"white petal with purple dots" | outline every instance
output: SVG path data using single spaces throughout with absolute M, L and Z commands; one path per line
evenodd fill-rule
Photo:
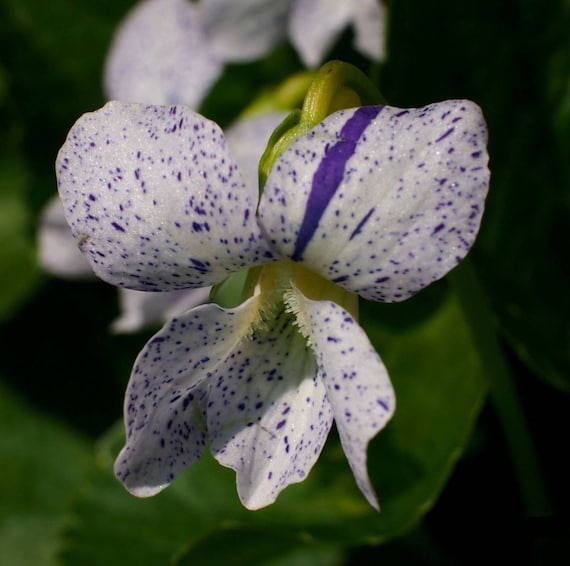
M 146 345 L 137 358 L 126 392 L 124 411 L 127 436 L 126 444 L 115 462 L 115 474 L 128 490 L 140 497 L 151 496 L 165 488 L 179 472 L 187 468 L 199 458 L 206 446 L 206 409 L 210 384 L 209 377 L 215 374 L 217 367 L 230 356 L 237 344 L 248 334 L 252 321 L 257 315 L 257 298 L 253 297 L 231 312 L 212 304 L 200 306 L 168 322 Z
M 323 383 L 317 376 L 314 356 L 297 327 L 291 314 L 283 312 L 274 320 L 268 321 L 268 328 L 243 341 L 218 369 L 210 390 L 210 398 L 207 409 L 209 434 L 212 440 L 212 452 L 218 462 L 237 471 L 237 489 L 242 502 L 248 509 L 257 509 L 272 503 L 286 486 L 303 480 L 318 458 L 332 424 L 332 414 Z
M 404 110 L 392 107 L 372 106 L 340 111 L 327 118 L 306 135 L 294 141 L 276 162 L 268 178 L 259 208 L 259 219 L 268 239 L 278 252 L 305 264 L 324 277 L 368 299 L 388 302 L 403 300 L 444 275 L 466 255 L 474 241 L 479 227 L 489 183 L 488 156 L 486 151 L 487 129 L 479 107 L 466 100 L 452 100 L 415 109 Z
M 181 103 L 196 107 L 222 72 L 223 63 L 212 51 L 201 28 L 196 6 L 188 0 L 146 0 L 136 5 L 120 24 L 115 35 L 105 63 L 104 76 L 105 93 L 108 99 L 153 104 L 174 104 Z
M 318 378 L 324 385 L 344 451 L 359 487 L 371 505 L 378 509 L 376 496 L 367 473 L 366 454 L 369 441 L 387 424 L 395 409 L 395 394 L 385 366 L 363 330 L 349 313 L 332 301 L 315 301 L 307 298 L 299 291 L 294 289 L 289 298 L 312 345 L 318 368 Z
M 79 245 L 99 277 L 118 286 L 143 290 L 169 290 L 205 286 L 219 282 L 228 274 L 267 260 L 270 256 L 255 219 L 257 188 L 244 185 L 235 160 L 230 155 L 222 130 L 217 125 L 184 106 L 167 107 L 111 102 L 98 111 L 84 115 L 74 125 L 58 155 L 56 169 L 59 191 L 65 206 L 66 218 Z

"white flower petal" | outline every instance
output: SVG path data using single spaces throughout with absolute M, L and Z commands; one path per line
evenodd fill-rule
M 287 115 L 287 112 L 269 112 L 262 114 L 243 117 L 230 126 L 226 131 L 226 140 L 233 156 L 240 168 L 241 173 L 246 185 L 258 187 L 259 162 L 271 135 L 275 129 Z
M 299 291 L 295 291 L 296 310 L 302 319 L 303 327 L 307 329 L 317 362 L 320 380 L 324 383 L 343 448 L 355 477 L 357 484 L 371 505 L 378 510 L 378 503 L 366 469 L 366 454 L 368 443 L 387 423 L 395 410 L 395 395 L 385 366 L 363 330 L 348 312 L 332 302 L 311 300 L 303 296 Z
M 266 260 L 269 253 L 263 241 L 255 216 L 257 189 L 243 184 L 237 165 L 230 155 L 223 133 L 217 125 L 183 106 L 163 107 L 111 102 L 100 110 L 81 117 L 71 130 L 56 162 L 59 191 L 65 206 L 67 219 L 82 251 L 87 255 L 97 275 L 115 285 L 142 290 L 167 290 L 202 287 L 217 283 L 230 273 Z
M 208 427 L 212 442 L 212 453 L 220 463 L 237 471 L 238 492 L 242 502 L 248 509 L 257 509 L 272 503 L 286 486 L 303 480 L 319 456 L 332 423 L 332 413 L 326 398 L 323 383 L 317 379 L 314 357 L 292 321 L 291 315 L 283 314 L 271 322 L 270 330 L 241 343 L 231 356 L 217 369 L 216 382 L 212 383 L 208 407 Z
M 108 99 L 155 104 L 183 103 L 196 108 L 221 73 L 223 66 L 219 59 L 211 50 L 201 30 L 196 8 L 189 0 L 147 0 L 138 4 L 127 16 L 118 29 L 107 57 L 104 73 L 104 85 Z
M 464 257 L 474 242 L 480 223 L 489 182 L 486 147 L 487 129 L 479 107 L 470 101 L 454 100 L 409 110 L 387 107 L 366 107 L 336 112 L 306 135 L 294 141 L 277 161 L 268 178 L 259 209 L 260 223 L 278 252 L 303 263 L 324 277 L 368 299 L 383 301 L 403 300 L 444 275 Z
M 337 37 L 350 21 L 353 9 L 353 0 L 349 2 L 345 0 L 294 0 L 289 25 L 289 36 L 305 65 L 310 68 L 315 68 L 322 63 L 327 53 L 332 47 Z
M 264 0 L 201 0 L 198 6 L 202 29 L 206 36 L 211 50 L 221 59 L 225 62 L 245 62 L 260 58 L 264 56 L 285 37 L 287 17 L 291 0 L 268 1 Z
M 359 0 L 358 8 L 355 9 L 353 15 L 353 22 L 355 33 L 354 43 L 356 48 L 362 53 L 373 60 L 380 61 L 384 59 L 385 55 L 385 49 L 386 17 L 387 19 L 386 9 L 383 0 Z
M 176 475 L 196 461 L 203 452 L 206 441 L 206 426 L 205 411 L 210 384 L 208 379 L 219 365 L 233 350 L 242 337 L 248 333 L 252 317 L 257 313 L 257 298 L 253 297 L 231 312 L 212 304 L 200 306 L 170 321 L 146 345 L 137 358 L 126 393 L 124 410 L 127 435 L 127 441 L 115 464 L 115 473 L 129 491 L 138 496 L 144 497 L 154 495 L 166 487 Z
M 60 198 L 56 195 L 47 204 L 41 214 L 38 230 L 39 261 L 43 269 L 52 274 L 60 277 L 74 279 L 94 279 L 94 274 L 87 260 L 77 247 L 77 243 L 65 219 L 63 205 Z
M 210 287 L 195 289 L 187 289 L 156 293 L 119 288 L 119 300 L 121 311 L 120 316 L 111 323 L 111 330 L 117 333 L 129 333 L 139 331 L 146 327 L 160 323 L 163 323 L 187 310 L 204 303 L 209 299 Z

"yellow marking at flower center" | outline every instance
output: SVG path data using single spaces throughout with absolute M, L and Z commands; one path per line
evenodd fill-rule
M 252 323 L 252 331 L 266 328 L 267 323 L 275 318 L 276 314 L 282 309 L 293 315 L 301 333 L 310 345 L 310 325 L 302 305 L 303 297 L 315 301 L 331 301 L 342 307 L 357 320 L 358 316 L 358 296 L 344 289 L 324 278 L 298 263 L 286 259 L 258 268 L 258 275 L 255 288 L 258 298 L 257 316 Z
M 302 265 L 289 259 L 284 259 L 270 264 L 256 267 L 234 274 L 212 290 L 211 300 L 223 308 L 233 309 L 246 301 L 251 301 L 246 313 L 242 314 L 240 336 L 251 338 L 258 332 L 263 333 L 268 331 L 269 327 L 283 311 L 288 312 L 309 344 L 310 324 L 303 306 L 304 300 L 333 302 L 346 310 L 356 321 L 358 317 L 358 296 L 329 281 Z

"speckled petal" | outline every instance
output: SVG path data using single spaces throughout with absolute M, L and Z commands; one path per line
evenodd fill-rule
M 250 509 L 257 509 L 272 503 L 286 486 L 303 480 L 319 456 L 332 423 L 332 413 L 326 397 L 323 383 L 316 378 L 316 367 L 313 355 L 292 321 L 291 315 L 284 313 L 270 323 L 269 330 L 243 342 L 217 371 L 216 380 L 212 385 L 208 410 L 208 426 L 212 441 L 212 453 L 221 464 L 236 470 L 238 493 L 243 504 Z
M 71 130 L 57 158 L 56 169 L 59 190 L 66 210 L 66 217 L 79 244 L 98 276 L 115 285 L 142 290 L 168 290 L 202 287 L 219 282 L 230 273 L 267 260 L 270 256 L 255 219 L 257 187 L 246 187 L 230 154 L 223 133 L 217 125 L 183 106 L 163 107 L 111 102 L 100 110 L 81 117 Z
M 41 214 L 38 229 L 38 257 L 41 267 L 50 274 L 60 277 L 72 279 L 95 279 L 94 273 L 83 254 L 79 251 L 77 244 L 65 219 L 63 205 L 60 198 L 56 195 L 47 204 Z
M 208 301 L 211 287 L 205 287 L 197 289 L 187 289 L 156 293 L 120 288 L 119 292 L 120 314 L 111 324 L 111 330 L 118 333 L 129 333 L 136 332 L 153 325 L 163 324 L 170 319 L 192 308 Z
M 305 65 L 310 68 L 315 68 L 322 63 L 327 53 L 332 47 L 341 31 L 347 26 L 351 19 L 351 13 L 354 9 L 354 0 L 349 1 L 343 0 L 294 0 L 289 23 L 289 36 Z
M 219 76 L 223 67 L 222 63 L 210 48 L 201 28 L 195 5 L 187 0 L 147 0 L 137 4 L 120 25 L 114 38 L 106 60 L 104 72 L 104 90 L 109 99 L 152 104 L 186 104 L 193 107 L 197 107 L 209 89 Z
M 225 62 L 245 62 L 260 58 L 268 54 L 273 47 L 285 37 L 290 0 L 269 1 L 264 0 L 200 0 L 199 7 L 201 26 L 208 39 L 209 45 L 213 52 Z
M 124 409 L 127 441 L 115 464 L 115 474 L 130 492 L 141 497 L 154 495 L 166 487 L 178 473 L 192 465 L 202 454 L 206 441 L 206 422 L 205 413 L 211 377 L 217 367 L 231 352 L 244 335 L 248 333 L 252 317 L 257 313 L 257 298 L 252 298 L 233 311 L 225 310 L 213 304 L 200 306 L 170 321 L 146 345 L 137 358 L 126 393 Z
M 333 302 L 310 300 L 295 290 L 293 301 L 302 325 L 306 329 L 314 351 L 318 367 L 318 377 L 324 383 L 328 399 L 332 407 L 335 421 L 343 448 L 355 477 L 357 484 L 371 505 L 378 509 L 376 496 L 367 473 L 366 454 L 369 441 L 387 424 L 395 409 L 395 395 L 385 366 L 363 330 L 349 313 Z
M 388 302 L 403 300 L 444 275 L 464 257 L 474 242 L 480 223 L 489 182 L 486 147 L 487 129 L 479 107 L 470 101 L 454 100 L 408 110 L 389 107 L 373 106 L 341 111 L 330 116 L 307 135 L 294 141 L 277 161 L 268 178 L 259 209 L 260 222 L 268 238 L 279 252 L 305 264 L 324 277 L 368 299 Z

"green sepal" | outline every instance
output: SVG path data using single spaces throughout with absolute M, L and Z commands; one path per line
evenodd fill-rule
M 268 175 L 277 159 L 290 144 L 297 138 L 310 130 L 314 124 L 301 121 L 301 111 L 297 109 L 291 112 L 277 127 L 269 139 L 268 144 L 260 160 L 259 169 L 259 177 L 260 197 Z
M 224 308 L 235 308 L 243 302 L 249 270 L 245 269 L 231 275 L 218 284 L 212 287 L 210 293 L 210 300 L 215 303 Z

